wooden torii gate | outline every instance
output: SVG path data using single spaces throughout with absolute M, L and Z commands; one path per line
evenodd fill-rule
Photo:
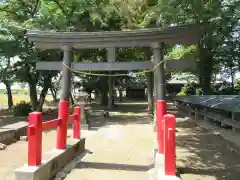
M 165 102 L 166 98 L 165 83 L 165 78 L 164 76 L 165 68 L 171 69 L 172 68 L 190 68 L 194 66 L 190 61 L 179 61 L 169 60 L 164 63 L 160 63 L 164 57 L 164 50 L 165 44 L 173 45 L 180 44 L 190 45 L 193 44 L 197 44 L 203 32 L 201 27 L 197 25 L 186 25 L 182 26 L 173 27 L 162 29 L 157 28 L 137 30 L 125 31 L 88 32 L 66 32 L 28 31 L 26 35 L 30 41 L 34 41 L 37 48 L 43 49 L 60 49 L 64 52 L 63 62 L 37 62 L 36 67 L 39 70 L 62 70 L 62 81 L 60 95 L 59 111 L 62 111 L 61 107 L 61 102 L 65 101 L 69 101 L 71 82 L 71 72 L 69 68 L 81 71 L 110 71 L 151 69 L 155 66 L 158 65 L 154 72 L 154 89 L 150 82 L 148 89 L 151 92 L 155 91 L 155 100 L 162 100 L 163 104 L 161 115 L 162 117 L 166 112 L 166 106 Z M 151 47 L 153 50 L 153 61 L 131 62 L 116 62 L 115 48 L 119 48 L 121 47 Z M 105 48 L 108 50 L 107 61 L 109 62 L 91 63 L 73 63 L 73 49 L 93 49 Z M 110 109 L 112 104 L 113 82 L 112 77 L 109 77 L 109 100 L 108 105 Z M 154 98 L 150 97 L 148 98 L 152 99 Z

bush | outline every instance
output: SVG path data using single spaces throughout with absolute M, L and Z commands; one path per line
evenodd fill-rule
M 188 83 L 186 84 L 185 84 L 181 91 L 182 91 L 187 95 L 195 95 L 196 93 L 196 84 L 194 83 Z
M 179 96 L 186 96 L 185 92 L 181 91 L 176 95 Z
M 202 95 L 203 93 L 201 88 L 197 88 L 196 91 L 196 95 Z
M 72 114 L 74 109 L 75 105 L 70 105 L 69 109 L 69 113 Z
M 232 88 L 233 87 L 227 87 L 223 89 L 220 91 L 219 89 L 218 93 L 221 95 L 233 95 L 238 94 L 237 90 Z
M 24 101 L 19 102 L 21 103 L 16 104 L 13 108 L 13 115 L 16 116 L 28 116 L 28 114 L 32 111 L 31 106 L 31 104 Z
M 177 96 L 181 96 L 196 95 L 202 95 L 203 93 L 201 88 L 199 88 L 197 84 L 193 83 L 189 83 L 187 84 L 186 84 L 182 87 L 181 91 L 177 94 Z

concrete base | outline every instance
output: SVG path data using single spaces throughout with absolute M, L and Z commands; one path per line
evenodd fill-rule
M 86 124 L 86 119 L 85 108 L 84 110 L 85 106 L 85 102 L 81 101 L 80 100 L 79 104 L 81 112 L 80 111 L 81 118 L 80 116 L 81 120 L 81 123 Z
M 9 144 L 14 138 L 15 140 L 15 131 L 12 129 L 8 130 L 10 129 L 0 129 L 0 143 Z
M 153 161 L 155 165 L 156 155 L 158 152 L 158 150 L 159 149 L 155 148 L 153 150 Z
M 154 165 L 155 169 L 156 167 L 157 173 L 158 175 L 156 176 L 162 176 L 164 173 L 164 155 L 159 153 L 156 153 Z
M 151 180 L 181 180 L 181 178 L 177 176 L 168 176 L 163 173 L 165 172 L 160 172 L 156 169 L 158 168 L 154 168 L 148 171 L 149 177 L 148 179 Z
M 13 140 L 19 140 L 20 138 L 20 136 L 26 136 L 26 134 L 27 122 L 23 121 L 21 122 L 15 123 L 1 127 L 0 130 L 0 143 L 2 143 L 7 144 L 12 143 Z
M 154 144 L 153 153 L 153 161 L 155 165 L 156 154 L 158 153 L 158 147 L 157 140 L 154 140 Z
M 20 138 L 20 136 L 25 136 L 27 135 L 27 131 L 26 131 L 28 124 L 29 123 L 25 121 L 21 121 L 19 122 L 5 126 L 2 128 L 8 129 L 12 129 L 14 130 L 16 134 L 14 135 L 16 135 L 16 139 L 19 140 Z
M 159 176 L 159 174 L 157 180 L 181 180 L 179 177 L 175 176 L 169 176 L 165 175 Z
M 66 165 L 75 157 L 84 151 L 85 147 L 85 138 L 84 138 L 80 140 L 68 140 L 68 145 L 67 149 L 63 150 L 53 150 L 49 152 L 43 154 L 43 158 L 42 165 L 36 167 L 32 167 L 25 165 L 22 167 L 14 171 L 15 179 L 16 180 L 50 180 Z
M 89 124 L 82 124 L 80 125 L 82 130 L 89 130 L 90 127 Z
M 175 176 L 167 176 L 165 175 L 164 162 L 164 155 L 157 152 L 155 156 L 154 167 L 156 170 L 156 179 L 159 180 L 182 180 L 179 177 Z

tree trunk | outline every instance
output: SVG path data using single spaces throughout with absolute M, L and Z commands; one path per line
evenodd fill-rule
M 48 91 L 51 86 L 51 82 L 52 76 L 50 75 L 46 76 L 48 77 L 44 77 L 43 88 L 40 94 L 39 100 L 38 102 L 37 111 L 42 112 L 44 103 L 45 101 L 46 96 Z
M 100 104 L 104 106 L 108 106 L 108 91 L 104 90 L 102 90 L 101 93 L 101 103 Z
M 207 64 L 205 61 L 205 65 L 203 69 L 204 69 L 203 78 L 204 80 L 202 86 L 203 84 L 202 88 L 204 93 L 206 94 L 210 94 L 212 93 L 211 86 L 211 80 L 213 69 L 213 60 L 210 56 L 209 58 L 206 58 L 208 62 Z
M 5 80 L 4 83 L 6 87 L 8 99 L 8 108 L 11 109 L 13 105 L 13 100 L 12 95 L 11 86 L 9 82 Z
M 29 85 L 30 99 L 33 111 L 36 111 L 38 107 L 38 101 L 37 94 L 36 83 L 34 82 L 30 82 Z
M 70 100 L 72 105 L 74 105 L 75 104 L 74 100 L 73 95 L 74 94 L 70 93 Z
M 100 86 L 101 100 L 100 104 L 104 106 L 108 106 L 108 77 L 100 77 Z
M 92 92 L 92 90 L 88 95 L 88 99 L 91 106 L 92 100 L 92 95 L 91 97 Z
M 207 50 L 202 47 L 202 45 L 199 45 L 200 55 L 200 72 L 199 77 L 200 85 L 204 94 L 210 94 L 212 93 L 211 86 L 211 81 L 212 77 L 214 61 L 213 56 L 209 51 L 211 50 Z
M 57 92 L 52 88 L 50 88 L 50 89 L 54 102 L 57 102 Z
M 118 88 L 119 94 L 119 101 L 122 102 L 123 100 L 123 92 L 121 88 Z
M 113 90 L 114 92 L 113 87 L 114 89 L 113 82 L 114 84 L 113 80 L 114 82 L 113 77 L 109 77 L 108 88 L 109 86 L 108 91 L 108 108 L 111 109 L 112 109 L 113 105 L 114 101 L 113 103 L 114 100 L 114 96 L 112 95 L 114 94 Z
M 149 114 L 153 114 L 153 102 L 154 104 L 153 97 L 153 75 L 152 72 L 146 74 L 147 76 L 147 88 L 148 104 L 148 110 Z
M 42 112 L 43 108 L 43 107 L 45 100 L 49 87 L 44 87 L 41 92 L 40 95 L 38 104 L 37 111 Z
M 233 64 L 231 64 L 230 69 L 231 80 L 231 84 L 232 92 L 234 92 L 234 81 L 235 77 L 234 79 L 235 73 L 233 69 Z

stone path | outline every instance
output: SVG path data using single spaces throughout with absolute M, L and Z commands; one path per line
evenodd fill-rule
M 93 153 L 87 155 L 82 162 L 79 163 L 68 175 L 64 180 L 75 180 L 79 179 L 84 180 L 104 180 L 108 179 L 115 180 L 131 179 L 144 180 L 148 180 L 148 171 L 152 166 L 152 154 L 153 140 L 152 125 L 148 124 L 131 124 L 127 125 L 110 125 L 100 129 L 96 134 L 88 138 L 86 142 L 86 148 Z

